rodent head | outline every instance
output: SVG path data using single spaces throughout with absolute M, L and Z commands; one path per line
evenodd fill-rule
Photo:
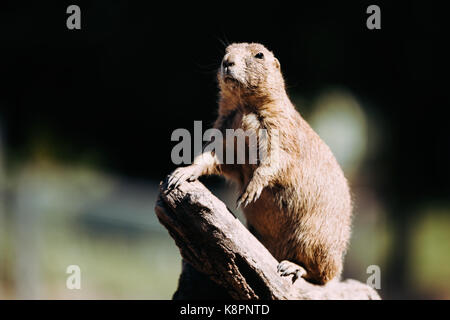
M 265 96 L 275 95 L 285 91 L 283 78 L 281 73 L 279 60 L 274 57 L 273 53 L 266 48 L 262 44 L 254 43 L 235 43 L 228 46 L 221 64 L 218 74 L 219 85 L 223 95 L 241 95 L 265 98 Z

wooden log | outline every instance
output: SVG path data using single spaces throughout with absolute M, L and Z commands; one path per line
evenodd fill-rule
M 278 262 L 270 253 L 227 208 L 225 204 L 217 198 L 199 181 L 182 183 L 177 189 L 168 190 L 166 182 L 160 184 L 160 193 L 155 210 L 159 220 L 168 230 L 179 248 L 183 259 L 183 270 L 180 277 L 178 290 L 174 295 L 174 299 L 221 299 L 225 298 L 244 299 L 304 300 L 309 299 L 381 299 L 376 291 L 365 284 L 354 280 L 332 281 L 323 286 L 312 284 L 300 278 L 293 285 L 289 278 L 281 277 L 277 272 Z

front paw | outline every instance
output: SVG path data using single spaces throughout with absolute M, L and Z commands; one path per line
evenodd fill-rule
M 200 174 L 200 170 L 197 165 L 189 165 L 191 166 L 177 168 L 174 172 L 169 175 L 168 182 L 168 189 L 171 189 L 176 188 L 184 182 L 187 181 L 193 181 L 197 180 Z
M 245 207 L 249 204 L 256 201 L 260 196 L 264 188 L 265 187 L 261 184 L 257 183 L 251 181 L 248 185 L 246 189 L 239 197 L 237 201 L 237 208 L 241 207 L 239 206 Z
M 277 270 L 280 274 L 280 275 L 284 277 L 292 275 L 292 283 L 293 283 L 299 278 L 301 278 L 305 276 L 307 272 L 304 268 L 294 263 L 287 260 L 284 260 L 279 263 Z

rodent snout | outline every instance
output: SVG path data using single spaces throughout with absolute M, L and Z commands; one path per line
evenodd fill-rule
M 228 75 L 232 72 L 230 72 L 230 68 L 235 65 L 234 61 L 233 61 L 228 57 L 229 58 L 224 58 L 223 62 L 222 60 L 222 65 L 224 73 L 224 74 Z
M 231 57 L 225 57 L 222 62 L 222 74 L 225 76 L 231 76 L 232 74 L 231 67 L 234 66 L 234 61 L 229 58 Z
M 233 66 L 235 63 L 229 59 L 224 59 L 222 63 L 222 65 L 225 69 L 226 68 Z

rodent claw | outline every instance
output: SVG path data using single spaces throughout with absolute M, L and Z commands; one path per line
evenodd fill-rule
M 167 183 L 168 189 L 172 189 L 173 185 L 174 176 L 172 175 L 170 175 Z
M 182 175 L 181 176 L 179 172 L 177 172 L 178 168 L 170 177 L 168 181 L 168 187 L 171 189 L 177 188 L 179 185 L 181 181 Z
M 306 274 L 306 270 L 302 267 L 292 262 L 285 260 L 283 260 L 278 264 L 277 269 L 281 276 L 285 277 L 286 276 L 292 275 L 292 283 L 296 283 L 295 282 L 298 278 L 302 277 Z
M 259 186 L 255 186 L 255 184 L 250 183 L 247 187 L 245 191 L 241 194 L 237 201 L 237 207 L 235 208 L 239 208 L 242 204 L 242 207 L 245 207 L 251 203 L 256 201 L 260 196 L 262 192 L 263 188 L 263 187 Z
M 181 168 L 177 168 L 172 174 L 171 173 L 168 179 L 168 189 L 172 189 L 177 188 L 184 182 L 187 181 L 191 181 L 189 182 L 195 181 L 198 177 L 198 176 L 195 170 L 194 170 L 190 167 L 179 167 Z
M 237 209 L 239 209 L 239 206 L 240 208 L 242 201 L 240 196 L 237 201 L 236 208 Z

